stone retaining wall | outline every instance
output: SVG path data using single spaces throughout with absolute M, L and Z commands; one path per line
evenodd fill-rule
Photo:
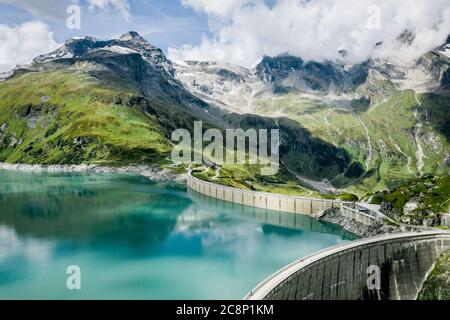
M 367 226 L 373 225 L 377 221 L 376 217 L 372 216 L 373 215 L 366 214 L 358 210 L 349 207 L 344 204 L 341 205 L 340 211 L 341 213 L 344 217 L 352 219 L 363 224 Z
M 448 214 L 443 214 L 442 217 L 442 224 L 443 226 L 450 227 L 450 213 L 446 213 Z

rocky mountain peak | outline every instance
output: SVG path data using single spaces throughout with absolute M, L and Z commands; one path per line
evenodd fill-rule
M 397 41 L 403 44 L 410 45 L 412 44 L 415 39 L 415 34 L 410 30 L 405 30 L 397 37 Z
M 130 32 L 123 34 L 119 39 L 119 41 L 134 41 L 147 42 L 140 34 L 134 31 L 130 31 Z
M 72 38 L 65 42 L 62 47 L 48 54 L 39 56 L 33 60 L 33 64 L 43 64 L 57 60 L 70 59 L 91 58 L 93 55 L 97 57 L 101 56 L 105 57 L 113 55 L 123 55 L 138 54 L 155 69 L 164 70 L 168 73 L 173 74 L 172 66 L 171 62 L 167 59 L 162 50 L 152 45 L 144 38 L 135 31 L 131 31 L 121 36 L 119 39 L 105 40 L 98 40 L 92 37 L 78 38 Z
M 89 42 L 93 43 L 98 41 L 99 40 L 94 37 L 90 36 L 85 36 L 87 37 L 73 37 L 69 39 L 65 42 L 65 45 L 70 45 L 72 43 L 85 42 Z
M 48 54 L 41 55 L 33 60 L 33 64 L 46 63 L 55 60 L 63 59 L 67 59 L 81 56 L 87 53 L 90 50 L 102 46 L 103 42 L 99 41 L 95 38 L 91 37 L 87 37 L 83 38 L 74 37 L 64 42 L 63 46 L 52 52 Z
M 348 51 L 343 49 L 339 49 L 341 50 L 338 50 L 339 56 L 342 58 L 346 58 L 348 55 Z
M 143 37 L 138 33 L 134 31 L 131 31 L 121 36 L 116 42 L 117 42 L 124 46 L 141 51 L 147 50 L 152 51 L 161 51 L 160 49 L 156 47 L 151 44 Z
M 352 66 L 347 66 L 342 64 L 329 61 L 305 61 L 298 57 L 290 55 L 281 55 L 276 57 L 264 57 L 261 62 L 255 69 L 257 77 L 265 83 L 272 85 L 274 93 L 285 93 L 292 90 L 329 92 L 331 90 L 335 90 L 339 92 L 351 91 L 364 82 L 367 76 L 368 65 L 364 63 Z

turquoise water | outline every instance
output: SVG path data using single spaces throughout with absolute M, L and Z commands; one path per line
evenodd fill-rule
M 0 171 L 0 299 L 28 298 L 33 299 L 240 299 L 266 277 L 292 261 L 319 250 L 355 238 L 339 228 L 321 223 L 304 216 L 265 211 L 223 202 L 196 194 L 179 185 L 153 183 L 142 177 L 113 175 L 56 175 Z M 68 290 L 66 286 L 66 268 L 75 264 L 81 268 L 81 290 Z

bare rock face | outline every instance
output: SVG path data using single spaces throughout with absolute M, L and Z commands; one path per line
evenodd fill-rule
M 441 88 L 446 90 L 450 89 L 450 57 L 442 54 L 442 51 L 435 50 L 425 55 L 418 60 L 418 65 L 424 67 L 429 73 L 435 82 L 439 84 Z
M 405 206 L 404 209 L 404 213 L 407 215 L 411 213 L 419 207 L 418 203 L 415 201 L 410 200 Z
M 274 92 L 287 92 L 293 89 L 298 89 L 308 91 L 315 91 L 328 92 L 332 90 L 340 92 L 346 92 L 355 90 L 360 85 L 364 83 L 367 77 L 370 65 L 368 61 L 348 67 L 342 64 L 328 61 L 320 62 L 316 62 L 312 61 L 306 62 L 297 57 L 286 55 L 275 57 L 264 57 L 260 64 L 256 68 L 256 73 L 259 79 L 265 82 L 273 85 Z
M 366 238 L 387 233 L 392 233 L 402 231 L 399 227 L 392 225 L 387 225 L 381 221 L 375 225 L 371 226 L 367 226 L 352 219 L 344 217 L 340 212 L 338 208 L 324 211 L 322 215 L 319 220 L 335 224 L 340 226 L 344 229 L 354 234 L 360 238 Z
M 113 83 L 119 87 L 126 85 L 132 89 L 133 95 L 127 97 L 118 95 L 107 102 L 115 106 L 135 107 L 159 120 L 166 139 L 174 129 L 189 128 L 195 120 L 202 121 L 215 128 L 261 128 L 280 129 L 282 133 L 280 152 L 281 159 L 286 166 L 299 180 L 330 181 L 334 187 L 346 186 L 369 172 L 370 160 L 364 166 L 359 162 L 364 152 L 368 160 L 373 159 L 372 154 L 386 152 L 386 158 L 398 158 L 400 153 L 410 161 L 411 156 L 398 146 L 397 150 L 386 148 L 387 140 L 378 142 L 358 115 L 391 96 L 392 92 L 400 88 L 395 81 L 403 81 L 408 73 L 400 66 L 388 61 L 369 60 L 354 64 L 343 63 L 351 53 L 341 49 L 341 61 L 307 61 L 299 57 L 288 55 L 265 57 L 253 69 L 216 62 L 186 61 L 182 63 L 171 62 L 160 49 L 154 46 L 136 32 L 130 31 L 117 39 L 101 40 L 91 37 L 70 39 L 60 48 L 48 54 L 37 57 L 30 66 L 15 69 L 10 75 L 14 78 L 21 73 L 59 70 L 80 72 L 90 77 L 101 86 Z M 412 68 L 421 68 L 435 82 L 445 87 L 449 77 L 448 67 L 449 61 L 447 44 L 425 55 Z M 48 127 L 46 119 L 51 117 L 51 112 L 46 116 L 38 112 L 39 106 L 33 105 L 22 116 L 27 122 L 29 130 L 48 129 L 46 137 L 56 132 L 57 127 Z M 364 136 L 355 134 L 350 126 L 348 131 L 332 127 L 333 119 L 347 118 L 346 114 L 352 114 L 361 125 Z M 420 131 L 420 141 L 434 147 L 432 151 L 425 149 L 425 156 L 442 148 L 433 135 L 427 134 L 428 126 L 423 125 Z M 424 123 L 429 114 L 431 124 L 434 117 L 439 119 L 436 128 L 446 128 L 446 122 L 441 123 L 441 114 L 426 111 L 423 107 L 417 110 L 422 116 Z M 407 44 L 414 39 L 414 33 L 406 32 L 399 37 L 400 42 Z M 54 101 L 54 97 L 42 96 L 39 104 L 47 106 Z M 82 149 L 86 142 L 71 139 L 70 144 Z M 66 159 L 69 163 L 78 163 L 86 159 L 78 157 Z M 278 98 L 286 98 L 281 107 L 277 108 Z M 308 127 L 308 120 L 313 119 L 319 124 Z M 436 104 L 445 105 L 445 101 L 437 101 Z M 333 109 L 331 113 L 326 113 L 327 108 Z M 61 141 L 57 141 L 57 147 L 62 146 Z M 325 121 L 319 123 L 319 117 Z
M 44 64 L 52 61 L 74 59 L 81 58 L 87 55 L 101 52 L 106 53 L 112 53 L 124 55 L 134 54 L 138 54 L 153 67 L 166 72 L 173 74 L 172 63 L 167 59 L 162 50 L 152 45 L 136 32 L 131 31 L 121 36 L 119 39 L 103 41 L 92 37 L 78 38 L 73 38 L 66 41 L 62 47 L 48 54 L 39 56 L 33 60 L 33 64 Z

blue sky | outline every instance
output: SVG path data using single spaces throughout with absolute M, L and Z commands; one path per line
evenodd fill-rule
M 73 36 L 94 36 L 100 38 L 113 38 L 131 30 L 136 31 L 145 37 L 153 44 L 165 50 L 170 46 L 177 47 L 187 43 L 195 45 L 200 43 L 202 35 L 209 35 L 207 16 L 182 5 L 180 0 L 128 0 L 130 16 L 126 18 L 121 11 L 113 6 L 104 9 L 100 8 L 90 9 L 87 1 L 58 0 L 52 1 L 35 0 L 31 1 L 0 1 L 0 24 L 5 24 L 11 26 L 16 26 L 29 21 L 38 20 L 43 22 L 49 26 L 50 31 L 54 33 L 56 42 L 61 43 Z M 66 21 L 69 16 L 66 12 L 67 7 L 74 2 L 81 6 L 81 30 L 69 30 L 66 26 Z M 29 4 L 35 2 L 37 4 Z
M 346 63 L 356 63 L 371 58 L 386 58 L 404 63 L 409 63 L 428 51 L 442 44 L 450 33 L 450 2 L 446 0 L 415 0 L 413 6 L 409 0 L 195 0 L 0 0 L 0 72 L 8 71 L 16 65 L 29 63 L 35 56 L 52 51 L 72 36 L 92 36 L 102 39 L 116 38 L 129 31 L 137 31 L 154 45 L 164 50 L 172 60 L 212 60 L 231 63 L 248 67 L 254 66 L 264 55 L 273 56 L 285 53 L 316 61 L 340 59 L 339 50 L 347 50 Z M 78 4 L 81 9 L 81 30 L 71 30 L 66 27 L 68 5 Z M 411 45 L 405 45 L 398 42 L 398 36 L 406 30 L 412 30 L 416 35 Z

